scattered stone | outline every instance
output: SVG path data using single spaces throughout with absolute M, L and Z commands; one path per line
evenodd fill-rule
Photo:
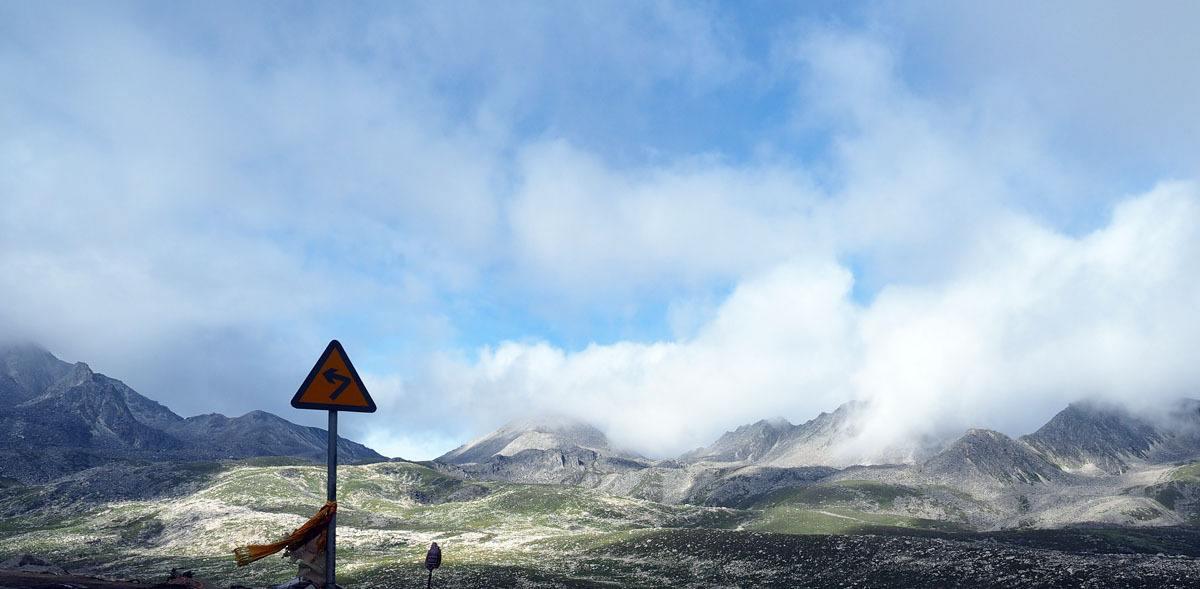
M 177 568 L 172 568 L 165 585 L 186 587 L 190 589 L 205 589 L 206 585 L 202 582 L 194 578 L 194 572 L 190 570 L 181 572 Z

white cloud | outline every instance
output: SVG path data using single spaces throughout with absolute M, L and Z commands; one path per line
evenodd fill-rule
M 1199 382 L 1186 357 L 1197 346 L 1195 185 L 1165 183 L 1105 214 L 1128 191 L 1107 185 L 1150 187 L 1161 177 L 1195 178 L 1195 70 L 1178 61 L 1196 45 L 1186 17 L 1151 12 L 1098 18 L 1114 8 L 1049 9 L 1033 22 L 983 8 L 880 4 L 864 30 L 809 23 L 784 27 L 766 64 L 753 63 L 712 6 L 657 4 L 558 8 L 539 4 L 407 7 L 402 14 L 361 14 L 354 8 L 277 9 L 0 8 L 0 330 L 30 332 L 69 359 L 87 360 L 184 412 L 278 407 L 332 327 L 350 326 L 377 340 L 375 373 L 386 374 L 397 346 L 414 356 L 376 384 L 391 410 L 359 430 L 394 452 L 427 453 L 461 434 L 510 416 L 556 409 L 599 421 L 621 441 L 660 455 L 709 441 L 719 429 L 778 413 L 800 421 L 854 396 L 878 399 L 880 437 L 968 421 L 1020 432 L 1072 397 L 1188 394 Z M 672 340 L 624 341 L 572 351 L 539 341 L 540 333 L 470 352 L 454 348 L 453 335 L 477 309 L 537 315 L 555 304 L 581 314 L 645 303 L 666 306 Z M 724 153 L 720 141 L 695 153 L 659 153 L 647 118 L 687 97 L 721 114 L 724 95 L 756 92 L 777 125 L 752 155 Z M 792 87 L 798 90 L 790 112 L 772 102 Z
M 874 402 L 863 442 L 876 445 L 908 436 L 982 425 L 1025 434 L 1070 401 L 1095 396 L 1144 406 L 1159 403 L 1200 389 L 1200 368 L 1191 353 L 1200 346 L 1200 275 L 1188 270 L 1200 266 L 1200 192 L 1194 184 L 1172 183 L 1123 202 L 1105 228 L 1079 238 L 1065 236 L 1013 215 L 991 223 L 948 279 L 920 285 L 886 288 L 871 304 L 861 307 L 850 300 L 851 274 L 830 261 L 788 262 L 741 284 L 694 337 L 648 344 L 624 342 L 569 352 L 544 343 L 506 343 L 482 350 L 476 362 L 445 362 L 432 377 L 450 407 L 488 425 L 529 412 L 554 411 L 598 422 L 620 443 L 654 455 L 670 455 L 710 441 L 722 430 L 751 420 L 778 415 L 801 421 L 853 397 Z
M 1119 205 L 1108 226 L 1077 239 L 1064 236 L 1017 217 L 1000 220 L 977 241 L 952 280 L 937 286 L 886 289 L 875 301 L 861 329 L 869 351 L 855 377 L 856 388 L 879 400 L 875 431 L 887 432 L 917 426 L 980 424 L 1024 434 L 1069 401 L 1095 396 L 1144 407 L 1182 396 L 1195 396 L 1200 386 L 1200 369 L 1186 351 L 1200 344 L 1200 321 L 1195 313 L 1200 297 L 1200 278 L 1190 270 L 1200 263 L 1200 193 L 1193 183 L 1169 183 Z
M 1096 396 L 1145 405 L 1192 393 L 1200 384 L 1200 372 L 1186 356 L 1200 341 L 1194 310 L 1200 289 L 1188 268 L 1200 266 L 1196 185 L 1170 182 L 1123 201 L 1115 194 L 1085 192 L 1093 182 L 1056 156 L 1035 115 L 1003 96 L 970 96 L 964 102 L 921 96 L 902 81 L 898 56 L 876 37 L 817 30 L 793 47 L 802 72 L 801 123 L 831 125 L 834 140 L 818 183 L 803 175 L 776 174 L 777 183 L 749 182 L 744 168 L 668 166 L 653 170 L 613 170 L 559 143 L 526 152 L 524 183 L 511 210 L 517 243 L 541 283 L 567 290 L 715 277 L 737 280 L 739 286 L 705 323 L 679 330 L 681 337 L 655 343 L 621 342 L 568 352 L 545 343 L 509 342 L 436 367 L 430 385 L 485 427 L 524 412 L 558 411 L 599 422 L 619 441 L 649 454 L 669 455 L 712 440 L 721 430 L 778 413 L 801 421 L 852 397 L 876 401 L 862 443 L 875 445 L 916 433 L 937 433 L 979 425 L 1025 434 L 1073 399 Z M 875 300 L 859 304 L 851 295 L 851 272 L 836 261 L 847 254 L 863 262 Z M 1110 220 L 1095 211 L 1119 201 Z M 761 203 L 785 203 L 780 209 L 758 208 Z
M 506 343 L 482 350 L 476 363 L 444 360 L 428 384 L 445 394 L 440 398 L 452 411 L 465 413 L 493 425 L 499 420 L 518 417 L 526 413 L 551 411 L 596 421 L 622 442 L 642 451 L 661 452 L 707 441 L 715 425 L 779 413 L 795 414 L 836 403 L 849 393 L 843 377 L 855 352 L 854 307 L 846 298 L 850 284 L 849 273 L 830 264 L 797 262 L 780 267 L 738 287 L 692 339 L 647 344 L 627 342 L 610 345 L 593 345 L 572 354 L 544 343 Z
M 718 280 L 733 280 L 779 261 L 813 249 L 828 249 L 829 238 L 810 219 L 819 196 L 801 172 L 776 165 L 735 168 L 708 157 L 649 169 L 617 170 L 606 166 L 592 156 L 560 141 L 528 147 L 521 160 L 521 182 L 508 209 L 515 250 L 514 255 L 525 275 L 541 288 L 560 289 L 575 297 L 609 296 L 679 284 L 703 285 Z
M 682 6 L 653 5 L 630 13 L 615 5 L 562 11 L 539 5 L 495 7 L 482 5 L 363 15 L 354 9 L 250 7 L 245 13 L 216 6 L 181 14 L 143 5 L 106 8 L 0 7 L 0 235 L 0 331 L 35 338 L 69 360 L 86 360 L 185 413 L 272 408 L 291 383 L 286 366 L 302 371 L 309 352 L 347 325 L 381 340 L 402 332 L 435 348 L 451 340 L 444 299 L 478 291 L 483 274 L 509 262 L 504 210 L 511 173 L 509 160 L 525 139 L 515 134 L 526 117 L 570 118 L 569 104 L 603 104 L 579 99 L 598 78 L 622 86 L 633 101 L 664 79 L 710 86 L 734 66 L 705 13 Z M 585 54 L 563 53 L 562 47 L 585 37 Z M 558 105 L 536 99 L 549 90 L 562 93 Z
M 1108 176 L 1118 169 L 1124 177 L 1144 182 L 1149 174 L 1194 174 L 1198 171 L 1195 150 L 1200 131 L 1200 71 L 1189 63 L 1200 53 L 1200 40 L 1191 25 L 1200 17 L 1200 5 L 1184 0 L 1169 0 L 1138 4 L 1076 0 L 1060 2 L 947 2 L 943 0 L 923 0 L 915 2 L 880 2 L 873 26 L 886 32 L 892 44 L 904 50 L 904 66 L 931 95 L 967 97 L 974 101 L 1002 95 L 1021 104 L 1057 146 L 1060 163 L 1089 161 L 1091 171 Z

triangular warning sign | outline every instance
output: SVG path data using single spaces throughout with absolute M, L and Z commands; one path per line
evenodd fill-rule
M 342 346 L 337 340 L 332 340 L 292 399 L 291 404 L 295 408 L 367 412 L 376 412 L 376 406 Z

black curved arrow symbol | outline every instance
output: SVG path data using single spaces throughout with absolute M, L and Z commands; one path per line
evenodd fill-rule
M 329 384 L 340 383 L 330 396 L 330 400 L 336 400 L 339 395 L 346 389 L 350 382 L 350 378 L 347 377 L 338 373 L 336 368 L 330 368 L 322 373 Z

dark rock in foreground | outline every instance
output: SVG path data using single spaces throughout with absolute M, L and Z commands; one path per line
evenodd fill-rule
M 882 535 L 829 536 L 795 536 L 734 531 L 689 530 L 654 533 L 600 549 L 592 554 L 601 559 L 644 559 L 644 567 L 630 567 L 621 582 L 638 586 L 637 578 L 657 577 L 675 586 L 854 587 L 1004 587 L 1008 588 L 1109 587 L 1195 587 L 1200 575 L 1200 559 L 1187 555 L 1075 552 L 1047 548 L 1035 541 L 1023 546 L 1000 536 L 923 537 Z M 1196 531 L 1183 533 L 1194 542 Z M 1072 533 L 1065 532 L 1068 544 Z

